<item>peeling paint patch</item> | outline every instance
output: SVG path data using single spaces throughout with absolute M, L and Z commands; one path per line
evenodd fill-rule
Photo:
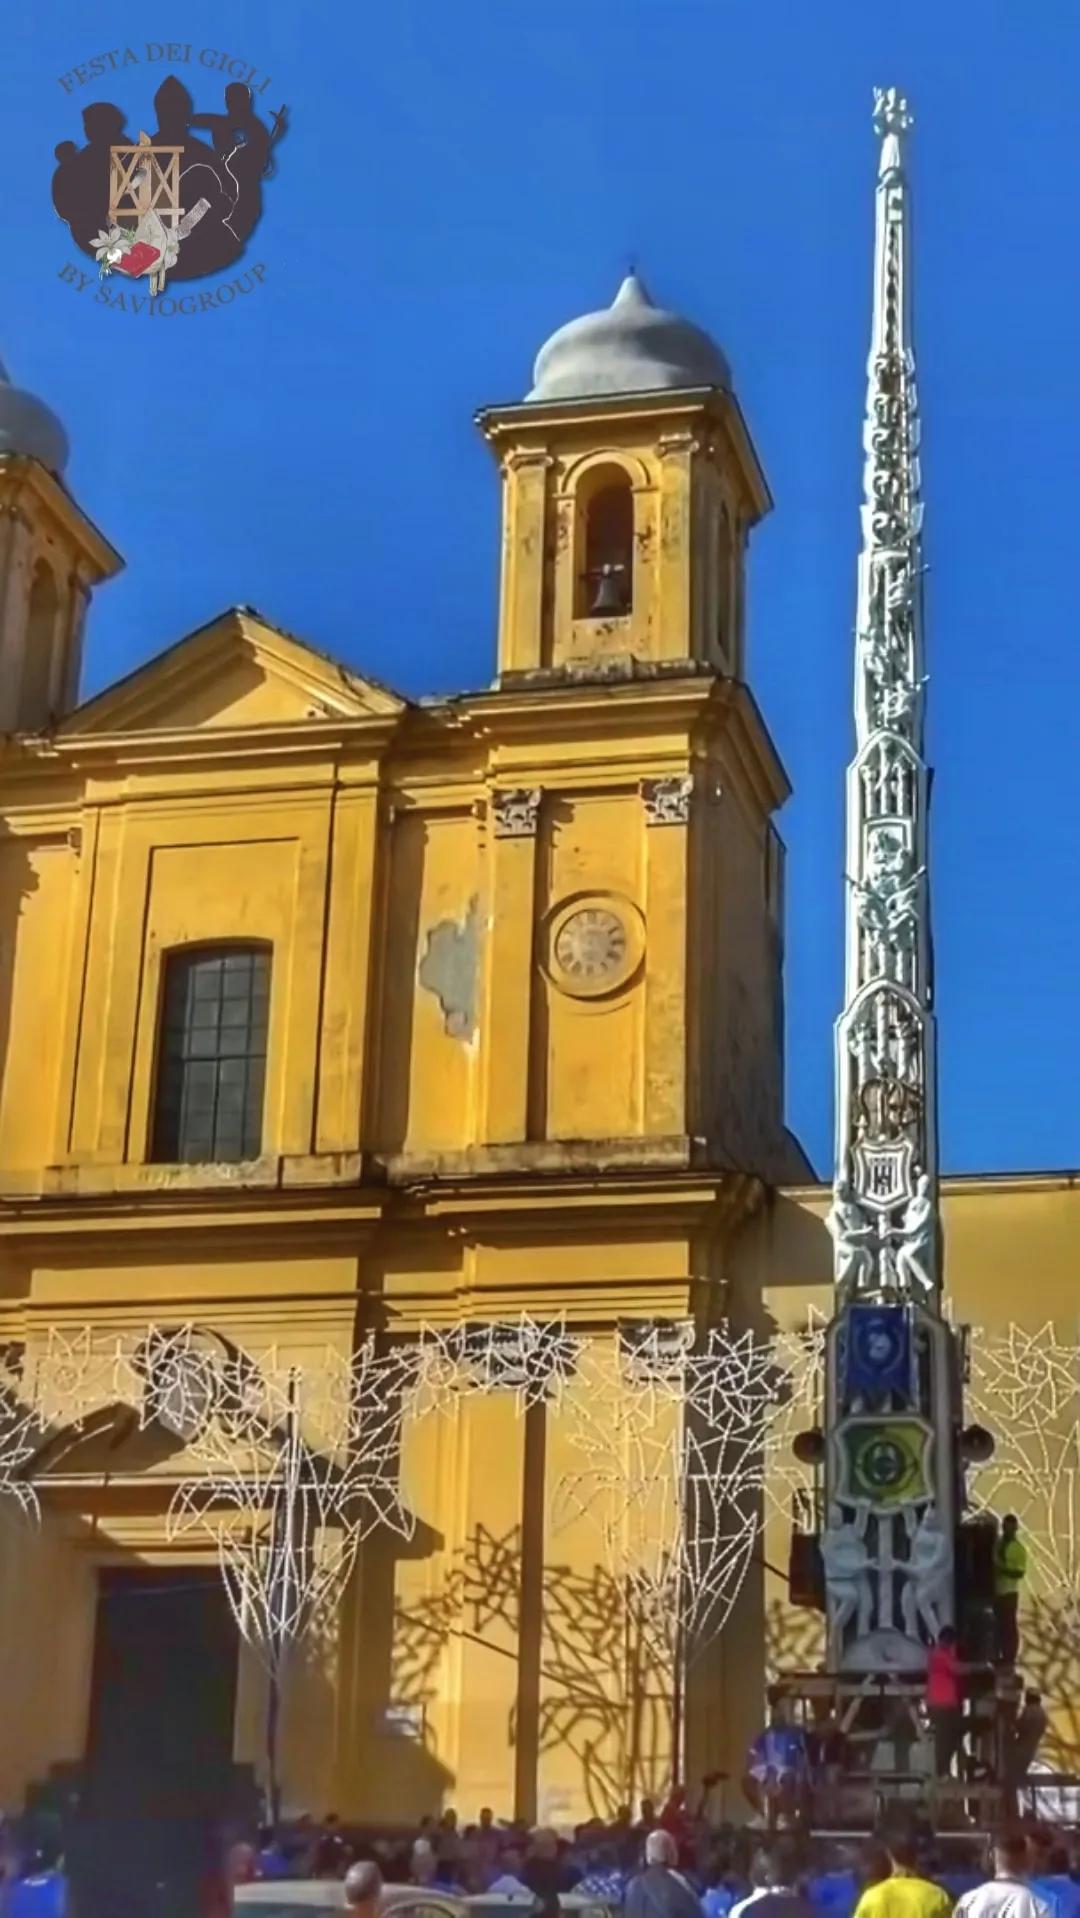
M 418 970 L 419 985 L 439 999 L 446 1035 L 469 1042 L 475 1034 L 479 947 L 479 900 L 474 895 L 462 921 L 443 920 L 427 932 L 425 951 Z

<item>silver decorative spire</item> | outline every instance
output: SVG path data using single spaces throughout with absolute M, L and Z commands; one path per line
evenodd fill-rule
M 839 1302 L 910 1302 L 937 1313 L 941 1289 L 935 1055 L 928 873 L 929 773 L 924 760 L 924 692 L 919 427 L 912 347 L 910 196 L 903 149 L 912 121 L 904 99 L 893 88 L 875 93 L 874 123 L 881 142 L 877 185 L 873 315 L 864 442 L 865 458 L 855 664 L 856 755 L 847 775 L 846 1005 L 836 1027 L 837 1095 L 836 1181 L 830 1219 Z

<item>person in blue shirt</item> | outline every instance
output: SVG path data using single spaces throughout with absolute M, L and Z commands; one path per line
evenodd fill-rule
M 52 1858 L 42 1850 L 30 1855 L 22 1874 L 8 1888 L 4 1908 L 5 1918 L 67 1918 L 67 1882 L 59 1860 Z
M 713 1873 L 701 1897 L 702 1910 L 705 1918 L 727 1918 L 734 1905 L 743 1895 L 742 1889 L 733 1880 L 733 1874 L 726 1868 L 721 1868 Z
M 610 1905 L 621 1905 L 630 1875 L 620 1867 L 617 1858 L 606 1858 L 602 1852 L 596 1851 L 586 1856 L 584 1874 L 575 1889 L 577 1893 Z
M 744 1794 L 758 1816 L 770 1828 L 776 1823 L 782 1828 L 794 1825 L 808 1800 L 810 1777 L 809 1753 L 806 1732 L 790 1722 L 786 1700 L 780 1688 L 773 1688 L 768 1695 L 769 1721 L 750 1745 L 743 1782 Z
M 256 1874 L 259 1880 L 280 1881 L 290 1877 L 290 1862 L 284 1847 L 272 1826 L 264 1826 L 259 1830 L 256 1863 Z
M 1029 1842 L 1032 1867 L 1027 1880 L 1031 1889 L 1048 1905 L 1053 1918 L 1080 1918 L 1080 1887 L 1070 1875 L 1069 1867 L 1070 1861 L 1067 1849 L 1059 1845 L 1042 1841 L 1037 1836 Z
M 855 1859 L 845 1850 L 838 1849 L 827 1856 L 824 1870 L 809 1879 L 807 1886 L 807 1896 L 817 1912 L 821 1913 L 823 1918 L 851 1918 L 864 1886 L 855 1867 Z

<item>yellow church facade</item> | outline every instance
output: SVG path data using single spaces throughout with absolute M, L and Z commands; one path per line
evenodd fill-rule
M 479 416 L 501 480 L 503 540 L 497 675 L 488 690 L 419 703 L 330 660 L 248 608 L 233 609 L 85 704 L 77 700 L 86 604 L 122 563 L 67 490 L 59 428 L 38 401 L 0 402 L 0 1333 L 13 1381 L 48 1343 L 71 1356 L 54 1374 L 54 1433 L 33 1460 L 35 1512 L 5 1524 L 0 1567 L 0 1804 L 15 1805 L 57 1772 L 93 1769 L 126 1641 L 106 1645 L 107 1594 L 160 1589 L 216 1562 L 209 1539 L 177 1538 L 166 1521 L 182 1462 L 91 1405 L 79 1358 L 94 1343 L 193 1325 L 302 1371 L 373 1339 L 403 1342 L 479 1324 L 559 1323 L 600 1348 L 667 1321 L 798 1340 L 828 1306 L 832 1266 L 824 1191 L 783 1120 L 783 808 L 789 786 L 746 672 L 746 542 L 772 502 L 721 354 L 693 327 L 657 310 L 631 279 L 610 311 L 561 330 L 542 352 L 530 399 Z M 641 1657 L 624 1591 L 589 1514 L 561 1509 L 573 1465 L 559 1407 L 493 1390 L 406 1423 L 399 1462 L 415 1522 L 408 1540 L 372 1530 L 331 1618 L 285 1688 L 280 1764 L 285 1803 L 371 1822 L 404 1821 L 447 1804 L 569 1824 L 666 1785 L 676 1767 L 738 1769 L 770 1666 L 815 1658 L 815 1619 L 786 1605 L 786 1480 L 723 1629 L 689 1676 L 684 1700 Z M 1000 1408 L 1010 1339 L 1075 1342 L 1075 1187 L 1066 1176 L 945 1182 L 948 1282 L 956 1316 L 981 1328 L 987 1391 Z M 259 1773 L 265 1758 L 266 1677 L 243 1647 L 226 1670 L 231 1758 Z M 1048 1532 L 1076 1520 L 1075 1481 L 1064 1471 L 1017 1488 L 1013 1503 Z M 1048 1691 L 1071 1672 L 1059 1630 L 1047 1655 Z M 1046 1587 L 1064 1618 L 1066 1574 Z M 1067 1393 L 1053 1414 L 1067 1451 Z

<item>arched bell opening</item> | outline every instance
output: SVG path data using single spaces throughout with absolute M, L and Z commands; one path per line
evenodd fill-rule
M 576 586 L 576 617 L 583 619 L 610 619 L 626 617 L 634 610 L 634 494 L 631 479 L 623 467 L 613 465 L 592 469 L 582 480 L 578 498 L 578 562 Z
M 50 721 L 56 643 L 60 604 L 59 590 L 54 572 L 45 560 L 40 560 L 34 569 L 29 600 L 20 689 L 20 730 L 42 731 Z

